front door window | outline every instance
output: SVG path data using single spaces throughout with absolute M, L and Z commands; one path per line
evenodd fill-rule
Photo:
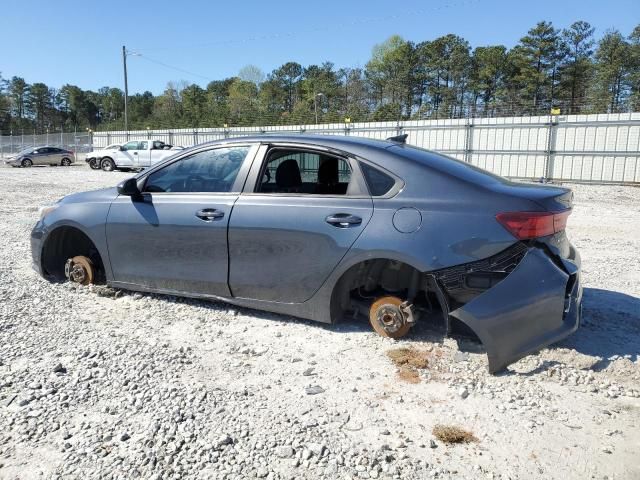
M 144 192 L 186 192 L 199 193 L 208 192 L 219 193 L 232 192 L 238 173 L 250 147 L 245 146 L 214 149 L 196 153 L 188 157 L 179 160 L 149 175 L 144 188 Z

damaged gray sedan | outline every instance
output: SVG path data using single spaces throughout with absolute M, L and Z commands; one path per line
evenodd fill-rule
M 438 321 L 447 333 L 475 334 L 487 351 L 490 371 L 495 372 L 527 354 L 566 337 L 578 327 L 581 314 L 580 256 L 567 239 L 565 228 L 572 206 L 572 191 L 555 186 L 514 183 L 463 162 L 404 144 L 405 135 L 384 141 L 343 137 L 317 136 L 262 136 L 230 139 L 187 149 L 113 188 L 70 195 L 43 209 L 31 236 L 34 268 L 45 277 L 58 282 L 67 279 L 84 284 L 104 282 L 116 288 L 220 300 L 234 304 L 330 323 L 349 318 L 365 317 L 379 335 L 395 338 L 405 336 L 416 323 Z

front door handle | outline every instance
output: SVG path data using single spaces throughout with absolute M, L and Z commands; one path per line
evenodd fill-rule
M 343 213 L 337 213 L 326 217 L 326 222 L 330 224 L 339 228 L 347 228 L 353 226 L 359 225 L 362 223 L 362 219 L 359 217 L 354 215 Z
M 224 216 L 224 212 L 211 208 L 207 208 L 198 211 L 195 215 L 199 218 L 205 221 L 211 221 L 225 217 Z

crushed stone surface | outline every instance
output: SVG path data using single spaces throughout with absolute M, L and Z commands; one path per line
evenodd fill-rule
M 467 341 L 448 339 L 420 324 L 400 342 L 374 335 L 367 324 L 354 321 L 330 326 L 219 303 L 46 282 L 31 269 L 29 236 L 40 206 L 73 192 L 115 185 L 130 174 L 92 171 L 85 167 L 0 169 L 0 479 L 52 478 L 237 479 L 253 478 L 284 479 L 434 478 L 445 479 L 640 479 L 640 188 L 575 185 L 575 209 L 569 220 L 568 235 L 583 256 L 584 325 L 568 339 L 516 363 L 500 375 L 488 375 L 483 348 Z M 404 382 L 386 352 L 402 347 L 429 353 L 425 368 L 413 369 L 420 382 Z M 436 425 L 452 425 L 474 434 L 474 442 L 446 444 L 432 434 Z

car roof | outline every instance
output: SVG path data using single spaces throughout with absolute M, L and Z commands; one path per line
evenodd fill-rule
M 319 146 L 331 147 L 348 151 L 351 149 L 365 148 L 386 149 L 399 143 L 386 140 L 378 140 L 369 138 L 361 137 L 330 135 L 292 134 L 266 134 L 264 135 L 258 135 L 235 137 L 217 140 L 203 144 L 238 143 L 248 142 L 275 143 L 294 143 Z

